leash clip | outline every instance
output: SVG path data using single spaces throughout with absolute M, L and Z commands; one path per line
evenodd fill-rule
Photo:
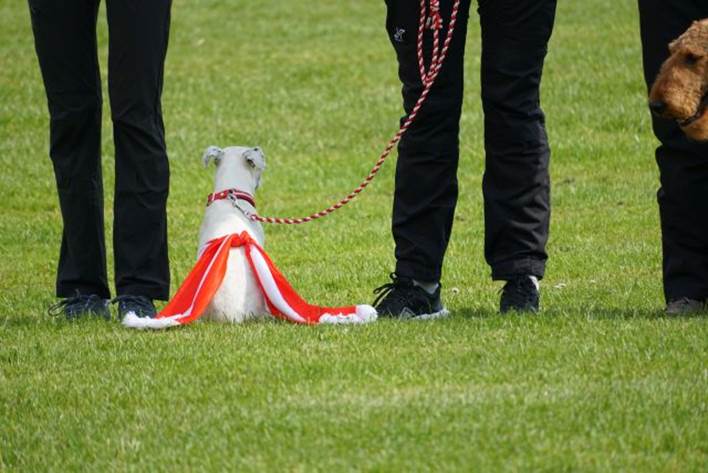
M 252 220 L 252 216 L 251 212 L 246 209 L 242 203 L 242 200 L 238 198 L 236 192 L 232 189 L 230 189 L 227 195 L 227 199 L 231 202 L 233 206 L 243 213 L 247 219 Z

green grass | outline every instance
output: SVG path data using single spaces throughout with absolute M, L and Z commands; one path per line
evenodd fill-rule
M 708 328 L 705 317 L 669 319 L 661 315 L 660 242 L 655 195 L 657 175 L 642 78 L 635 3 L 610 0 L 561 1 L 544 76 L 543 99 L 552 146 L 553 212 L 547 276 L 543 283 L 543 313 L 530 317 L 496 315 L 498 285 L 490 281 L 482 250 L 482 117 L 479 99 L 479 29 L 474 13 L 470 25 L 460 171 L 461 196 L 445 268 L 443 297 L 454 315 L 446 321 L 410 324 L 384 321 L 365 327 L 299 327 L 277 322 L 227 326 L 206 323 L 164 333 L 135 333 L 114 324 L 90 320 L 73 323 L 48 319 L 61 226 L 47 146 L 47 112 L 25 2 L 0 1 L 0 471 L 133 470 L 231 470 L 704 471 L 708 468 Z M 384 3 L 352 0 L 228 2 L 175 0 L 163 104 L 172 172 L 169 208 L 171 269 L 175 288 L 192 266 L 204 196 L 211 190 L 212 176 L 198 161 L 206 145 L 251 144 L 264 147 L 270 164 L 258 199 L 265 214 L 298 215 L 322 208 L 357 184 L 394 131 L 401 111 L 394 56 L 383 31 Z M 324 221 L 300 227 L 266 227 L 269 253 L 307 299 L 328 304 L 366 301 L 394 265 L 389 227 L 394 166 L 392 161 L 358 201 Z M 105 189 L 113 189 L 113 146 L 107 117 L 103 138 Z M 105 67 L 107 30 L 103 11 L 99 23 L 100 56 Z M 106 192 L 106 218 L 112 220 L 112 194 Z

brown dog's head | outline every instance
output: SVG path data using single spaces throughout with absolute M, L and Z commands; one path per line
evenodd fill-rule
M 693 23 L 687 31 L 669 45 L 670 56 L 662 66 L 650 92 L 649 99 L 649 106 L 656 115 L 675 120 L 689 138 L 697 140 L 708 140 L 708 19 L 704 19 Z

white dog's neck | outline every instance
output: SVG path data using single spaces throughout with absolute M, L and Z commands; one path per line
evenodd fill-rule
M 232 188 L 242 192 L 245 192 L 253 196 L 255 192 L 255 182 L 254 184 L 251 174 L 243 172 L 243 168 L 238 166 L 238 163 L 231 163 L 225 162 L 221 164 L 215 177 L 214 192 L 220 192 Z
M 239 200 L 236 206 L 230 199 L 221 199 L 213 202 L 206 208 L 203 222 L 200 231 L 199 245 L 201 249 L 204 244 L 210 240 L 234 233 L 248 232 L 260 245 L 264 246 L 264 233 L 260 223 L 250 220 L 246 215 L 243 210 L 249 213 L 256 213 L 255 207 L 245 200 Z M 245 172 L 235 164 L 224 162 L 216 172 L 214 191 L 220 192 L 231 188 L 254 195 L 256 185 L 250 173 Z

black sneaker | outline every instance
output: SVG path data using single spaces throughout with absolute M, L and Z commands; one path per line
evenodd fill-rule
M 671 316 L 684 315 L 690 315 L 699 313 L 703 311 L 708 311 L 708 305 L 702 301 L 697 300 L 685 297 L 673 300 L 668 303 L 665 310 L 666 314 Z
M 540 295 L 537 281 L 529 275 L 520 275 L 513 278 L 507 281 L 501 292 L 500 305 L 500 312 L 505 313 L 510 311 L 527 312 L 538 312 Z
M 440 284 L 432 295 L 428 293 L 422 288 L 414 284 L 412 279 L 400 277 L 391 272 L 390 277 L 392 282 L 378 287 L 374 291 L 377 296 L 373 304 L 379 316 L 406 319 L 416 319 L 420 320 L 431 319 L 447 316 L 449 312 L 443 307 L 440 296 Z
M 48 310 L 49 316 L 65 316 L 67 319 L 72 320 L 85 316 L 95 316 L 110 320 L 110 312 L 108 307 L 109 301 L 94 294 L 87 295 L 81 294 L 77 291 L 75 296 L 63 299 L 50 307 Z
M 113 304 L 117 303 L 118 305 L 119 320 L 123 320 L 126 315 L 131 312 L 136 316 L 141 318 L 146 317 L 153 318 L 156 314 L 156 309 L 152 300 L 144 296 L 136 295 L 122 295 L 115 298 L 110 302 Z

